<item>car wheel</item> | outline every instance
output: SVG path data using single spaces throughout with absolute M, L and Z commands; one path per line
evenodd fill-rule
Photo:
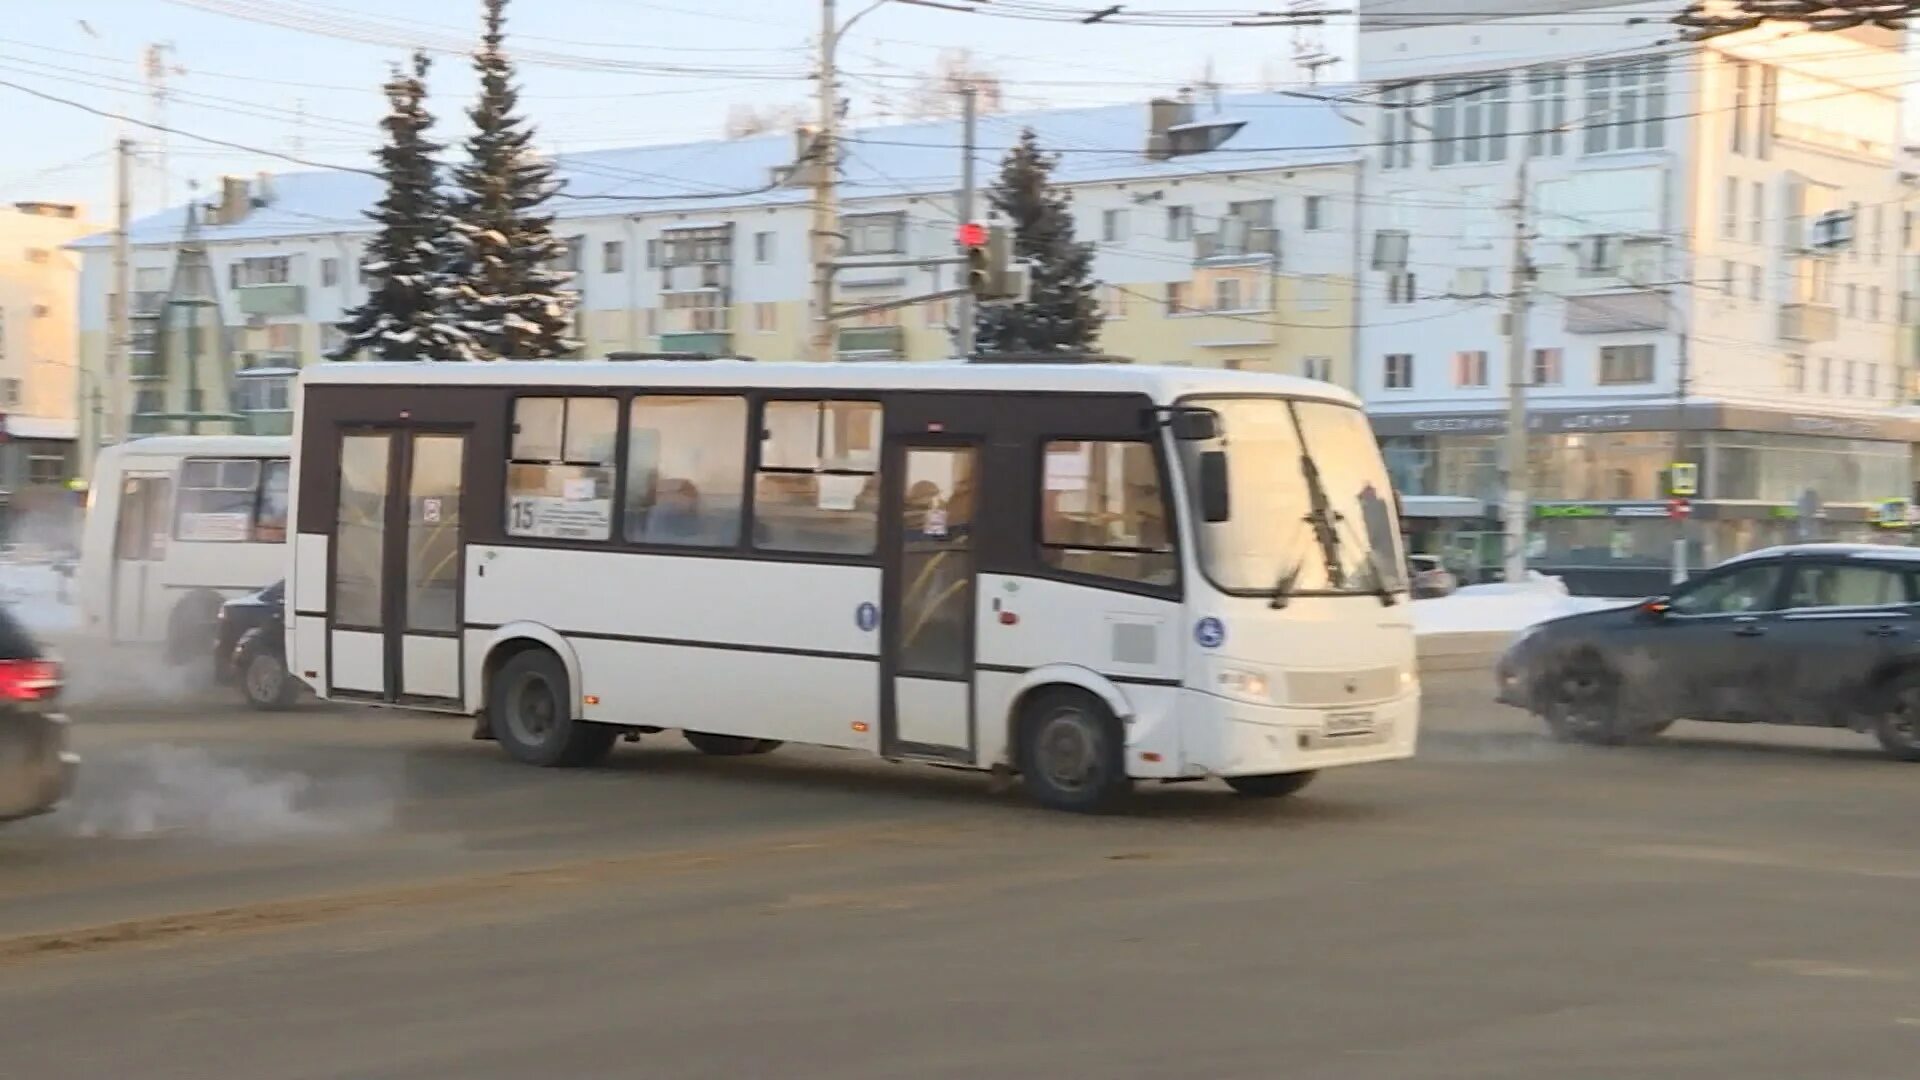
M 1018 742 L 1018 761 L 1024 787 L 1036 801 L 1050 808 L 1087 813 L 1107 812 L 1117 806 L 1131 790 L 1131 780 L 1124 771 L 1124 737 L 1120 723 L 1103 703 L 1083 691 L 1063 690 L 1041 694 L 1024 710 Z
M 744 756 L 768 753 L 782 745 L 782 740 L 752 738 L 691 731 L 684 731 L 683 735 L 688 743 L 704 754 L 715 756 Z
M 1295 794 L 1310 784 L 1317 774 L 1312 770 L 1298 772 L 1250 776 L 1228 777 L 1225 782 L 1237 795 L 1256 798 L 1280 798 Z
M 297 699 L 299 686 L 280 656 L 266 650 L 257 650 L 249 653 L 243 661 L 239 673 L 239 679 L 244 698 L 255 708 L 267 711 L 282 711 L 291 707 Z
M 1901 761 L 1920 762 L 1920 673 L 1899 678 L 1890 685 L 1884 702 L 1873 720 L 1872 731 L 1887 754 Z
M 525 763 L 545 767 L 580 767 L 598 763 L 610 752 L 621 731 L 613 725 L 574 720 L 571 715 L 572 692 L 564 665 L 556 655 L 541 647 L 516 654 L 495 675 L 490 691 L 488 709 L 493 735 L 512 757 Z
M 1618 676 L 1597 661 L 1574 661 L 1548 677 L 1539 695 L 1542 705 L 1542 718 L 1557 739 L 1600 745 L 1617 745 L 1627 741 L 1629 734 L 1621 718 L 1621 691 Z

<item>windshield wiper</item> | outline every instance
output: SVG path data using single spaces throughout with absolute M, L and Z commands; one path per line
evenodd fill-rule
M 1306 450 L 1303 443 L 1300 464 L 1307 484 L 1310 506 L 1306 521 L 1312 526 L 1326 563 L 1329 586 L 1336 589 L 1346 586 L 1345 570 L 1340 558 L 1340 540 L 1333 524 L 1337 516 L 1326 495 L 1320 471 L 1310 451 Z
M 1283 570 L 1276 582 L 1274 593 L 1270 601 L 1270 608 L 1278 610 L 1287 607 L 1293 588 L 1301 573 L 1305 562 L 1304 558 L 1296 558 L 1289 567 Z

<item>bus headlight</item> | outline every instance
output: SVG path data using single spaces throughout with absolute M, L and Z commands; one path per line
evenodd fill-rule
M 1216 672 L 1216 691 L 1224 696 L 1265 704 L 1271 701 L 1269 682 L 1265 673 L 1239 668 L 1222 668 Z

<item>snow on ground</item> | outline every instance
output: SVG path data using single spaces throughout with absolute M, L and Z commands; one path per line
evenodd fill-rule
M 1416 633 L 1421 635 L 1450 633 L 1515 632 L 1548 619 L 1633 603 L 1628 599 L 1572 596 L 1560 579 L 1535 574 L 1519 586 L 1502 583 L 1466 586 L 1445 597 L 1417 600 L 1412 605 Z
M 0 561 L 0 603 L 35 635 L 51 635 L 71 632 L 79 626 L 77 609 L 71 602 L 71 589 L 63 589 L 63 580 L 50 564 L 25 561 Z

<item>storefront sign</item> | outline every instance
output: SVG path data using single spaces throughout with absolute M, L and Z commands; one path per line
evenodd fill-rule
M 1824 437 L 1920 442 L 1920 420 L 1867 417 L 1826 416 L 1717 404 L 1703 403 L 1684 406 L 1666 405 L 1594 410 L 1532 409 L 1528 416 L 1528 431 L 1540 434 L 1577 433 L 1608 431 L 1756 431 Z M 1435 434 L 1499 434 L 1507 430 L 1504 412 L 1468 413 L 1410 414 L 1379 413 L 1370 417 L 1377 436 Z
M 1610 504 L 1580 503 L 1546 503 L 1536 505 L 1535 510 L 1537 516 L 1543 519 L 1664 518 L 1669 516 L 1669 506 L 1664 503 L 1632 503 Z

